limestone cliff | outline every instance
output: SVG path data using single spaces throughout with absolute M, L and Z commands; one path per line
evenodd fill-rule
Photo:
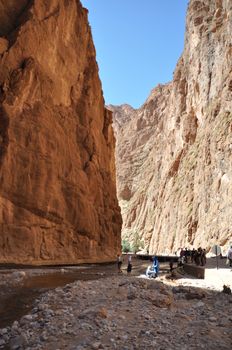
M 114 139 L 111 123 L 112 115 L 105 108 L 95 55 L 95 50 L 87 17 L 87 10 L 83 8 L 79 0 L 54 0 L 50 1 L 36 0 L 14 0 L 8 1 L 0 0 L 0 196 L 0 262 L 43 264 L 109 261 L 114 259 L 120 247 L 121 214 L 116 196 L 114 154 Z
M 232 38 L 232 0 L 190 0 L 188 8 L 186 27 L 186 35 L 184 51 L 177 65 L 172 82 L 154 89 L 142 107 L 135 111 L 129 106 L 110 107 L 115 111 L 114 118 L 115 132 L 117 140 L 117 172 L 118 192 L 123 218 L 123 235 L 133 242 L 133 235 L 137 232 L 151 253 L 165 253 L 174 252 L 181 247 L 204 247 L 208 249 L 216 243 L 226 247 L 232 239 Z

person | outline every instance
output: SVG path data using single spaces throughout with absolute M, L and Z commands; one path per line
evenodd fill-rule
M 132 270 L 132 256 L 130 255 L 128 255 L 128 261 L 127 270 L 127 274 L 130 274 Z
M 201 254 L 201 248 L 199 247 L 196 252 L 195 255 L 195 262 L 197 266 L 199 266 L 201 262 L 200 260 Z
M 170 270 L 171 274 L 174 268 L 173 267 L 173 259 L 171 259 L 169 263 Z
M 184 251 L 184 263 L 188 263 L 188 259 L 189 253 L 187 247 L 186 247 Z
M 153 257 L 153 262 L 152 266 L 149 266 L 146 271 L 146 276 L 149 277 L 154 277 L 154 278 L 158 277 L 159 271 L 159 264 L 158 260 L 156 256 Z
M 153 261 L 153 268 L 155 273 L 155 277 L 158 277 L 159 269 L 159 264 L 158 260 L 156 256 L 154 256 Z
M 182 262 L 182 257 L 184 257 L 184 249 L 182 247 L 180 250 L 180 258 Z
M 232 245 L 231 245 L 227 253 L 227 258 L 229 261 L 229 266 L 232 267 Z
M 191 252 L 191 263 L 194 263 L 195 259 L 195 257 L 196 251 L 194 247 Z
M 120 254 L 118 254 L 117 257 L 117 263 L 118 269 L 118 273 L 121 273 L 122 271 L 121 267 L 122 265 L 122 258 Z
M 180 252 L 178 262 L 178 266 L 183 266 L 185 258 L 184 255 L 184 249 L 182 248 L 180 248 Z
M 232 293 L 231 288 L 229 286 L 225 285 L 223 285 L 223 293 L 230 294 Z
M 206 251 L 204 248 L 201 252 L 200 260 L 201 262 L 201 266 L 205 266 L 206 264 Z

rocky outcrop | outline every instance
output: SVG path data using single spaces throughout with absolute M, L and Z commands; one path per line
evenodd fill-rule
M 114 117 L 115 132 L 117 140 L 117 172 L 118 192 L 123 218 L 123 236 L 132 241 L 136 231 L 151 253 L 168 253 L 177 251 L 181 247 L 193 247 L 202 246 L 208 249 L 216 242 L 225 248 L 232 239 L 232 103 L 232 9 L 230 0 L 200 1 L 191 0 L 188 9 L 184 52 L 177 65 L 172 82 L 156 87 L 141 108 L 134 110 L 127 106 L 111 107 L 115 112 Z
M 114 139 L 111 123 L 111 113 L 104 108 L 104 103 L 91 33 L 87 18 L 87 10 L 83 8 L 78 0 L 56 0 L 45 2 L 41 0 L 27 1 L 12 0 L 7 5 L 5 1 L 0 1 L 0 162 L 0 262 L 44 264 L 109 261 L 114 259 L 120 247 L 121 216 L 116 196 L 114 156 Z

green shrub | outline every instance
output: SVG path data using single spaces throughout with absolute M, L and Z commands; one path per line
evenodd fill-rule
M 123 241 L 122 239 L 122 251 L 123 253 L 127 253 L 131 251 L 131 247 L 129 241 L 128 241 L 124 239 Z
M 138 232 L 135 232 L 134 234 L 132 247 L 132 251 L 135 253 L 137 253 L 139 250 L 144 249 L 144 243 L 140 238 Z

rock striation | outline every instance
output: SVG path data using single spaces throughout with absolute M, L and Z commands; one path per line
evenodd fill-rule
M 135 110 L 127 105 L 110 107 L 114 112 L 114 126 L 117 143 L 117 172 L 118 192 L 123 218 L 123 237 L 132 241 L 137 232 L 150 253 L 169 253 L 177 251 L 181 247 L 196 247 L 201 246 L 209 250 L 212 245 L 217 243 L 226 248 L 232 239 L 232 73 L 232 5 L 230 0 L 191 0 L 188 7 L 185 44 L 183 53 L 177 64 L 172 82 L 156 87 L 141 108 Z
M 95 50 L 87 17 L 87 10 L 83 8 L 79 0 L 54 0 L 47 2 L 40 0 L 12 0 L 8 2 L 0 0 L 0 226 L 0 263 L 9 263 L 46 264 L 109 261 L 114 259 L 120 247 L 121 214 L 116 195 L 114 155 L 114 137 L 111 124 L 113 116 L 105 108 L 95 55 Z

